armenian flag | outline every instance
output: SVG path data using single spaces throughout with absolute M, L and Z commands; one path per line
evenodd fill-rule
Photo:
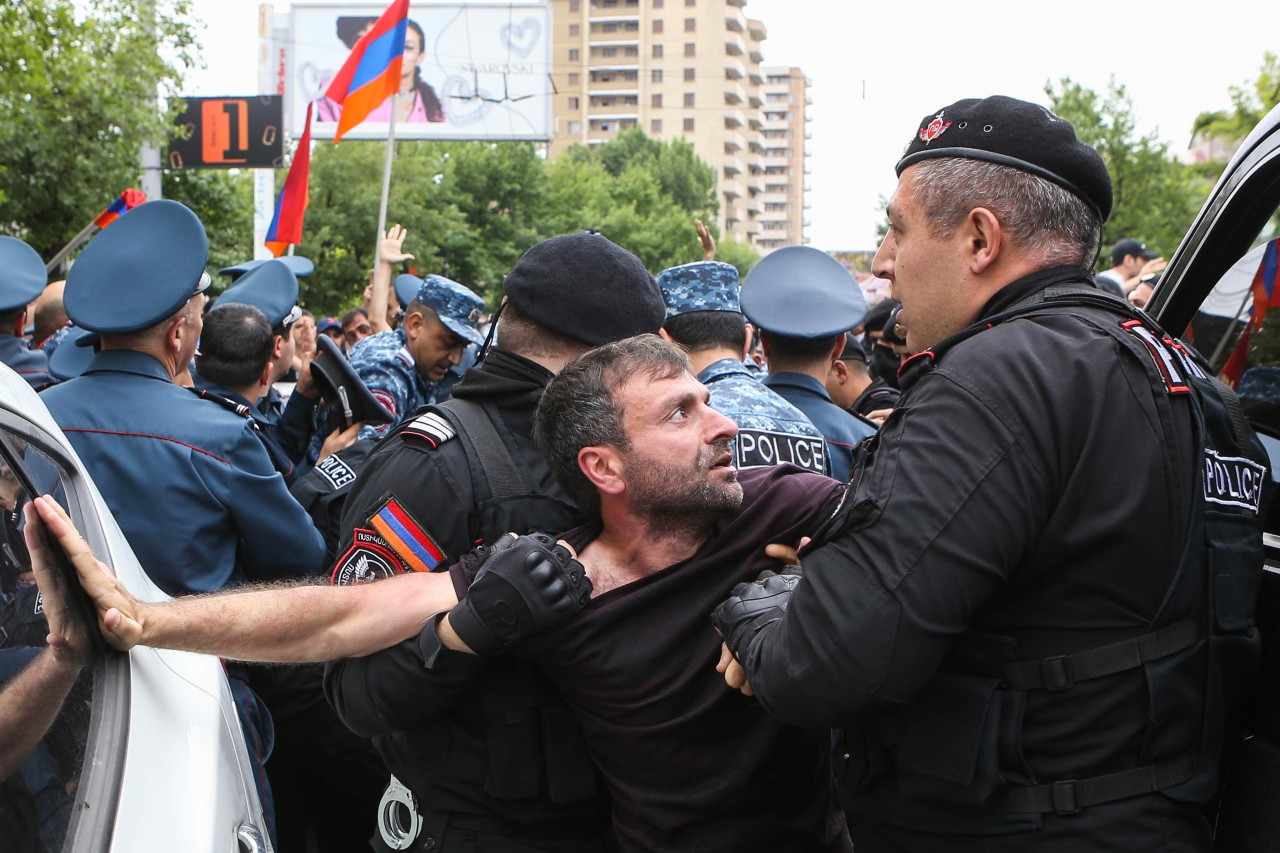
M 391 497 L 370 519 L 371 526 L 405 564 L 415 572 L 430 572 L 445 561 L 445 554 L 426 531 L 401 507 L 395 499 Z
M 308 201 L 310 149 L 311 135 L 312 105 L 308 105 L 305 127 L 276 205 L 272 221 L 267 231 L 264 243 L 275 257 L 280 257 L 291 244 L 296 245 L 301 242 L 303 223 Z
M 146 202 L 148 197 L 139 190 L 131 188 L 125 190 L 105 209 L 95 218 L 93 224 L 100 228 L 105 228 L 113 222 L 121 215 L 129 210 Z
M 370 30 L 355 45 L 345 63 L 332 80 L 325 94 L 326 98 L 343 105 L 333 143 L 338 143 L 345 132 L 361 123 L 369 113 L 398 91 L 405 43 L 409 0 L 394 0 Z

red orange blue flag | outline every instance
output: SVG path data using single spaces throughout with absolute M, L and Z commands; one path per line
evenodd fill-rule
M 305 126 L 276 205 L 272 221 L 267 231 L 264 243 L 275 257 L 280 257 L 291 244 L 296 245 L 301 242 L 303 224 L 308 200 L 312 105 L 308 105 Z
M 137 189 L 130 188 L 125 190 L 105 209 L 94 219 L 94 224 L 99 228 L 105 228 L 121 215 L 131 209 L 147 201 L 146 195 Z
M 345 132 L 359 124 L 388 98 L 399 90 L 401 69 L 406 36 L 409 0 L 394 0 L 369 31 L 355 45 L 346 61 L 330 83 L 325 96 L 343 107 L 334 137 L 334 144 L 338 143 Z

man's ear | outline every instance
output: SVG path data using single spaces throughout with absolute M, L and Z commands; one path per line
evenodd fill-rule
M 844 385 L 849 380 L 848 366 L 846 361 L 837 358 L 832 365 L 830 373 L 831 378 L 840 385 Z
M 283 350 L 285 343 L 284 336 L 277 334 L 273 338 L 273 348 L 270 361 L 274 363 L 279 361 L 283 355 Z
M 984 271 L 998 259 L 1002 250 L 1003 238 L 1003 227 L 993 212 L 983 207 L 977 207 L 971 210 L 962 227 L 966 229 L 967 248 L 971 273 L 978 274 Z
M 660 328 L 658 331 L 658 335 L 663 339 L 668 342 L 674 344 L 675 342 L 669 332 L 664 328 Z
M 603 494 L 618 495 L 625 490 L 625 482 L 622 459 L 615 447 L 606 445 L 584 447 L 578 453 L 578 464 L 585 477 Z
M 415 340 L 421 334 L 425 324 L 425 319 L 420 311 L 413 311 L 406 314 L 402 322 L 402 326 L 405 332 L 406 336 L 410 341 Z

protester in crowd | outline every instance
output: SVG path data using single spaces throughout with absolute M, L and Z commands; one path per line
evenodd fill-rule
M 1126 238 L 1117 242 L 1113 247 L 1110 254 L 1111 268 L 1100 273 L 1095 277 L 1099 287 L 1117 296 L 1126 296 L 1137 284 L 1141 275 L 1157 271 L 1163 268 L 1163 261 L 1157 253 L 1147 248 L 1144 242 L 1131 238 Z
M 367 312 L 362 308 L 353 308 L 344 313 L 341 318 L 340 323 L 342 330 L 345 350 L 349 352 L 352 347 L 373 333 Z

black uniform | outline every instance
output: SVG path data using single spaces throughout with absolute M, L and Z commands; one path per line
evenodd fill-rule
M 795 725 L 847 720 L 841 793 L 859 853 L 883 850 L 1078 850 L 1083 849 L 1210 850 L 1213 842 L 1204 809 L 1214 794 L 1219 743 L 1234 686 L 1246 679 L 1257 651 L 1251 602 L 1263 561 L 1257 508 L 1267 459 L 1242 419 L 1233 424 L 1226 407 L 1179 346 L 1151 336 L 1151 323 L 1120 308 L 1052 303 L 1066 293 L 1106 300 L 1077 271 L 1056 267 L 1006 286 L 981 312 L 979 324 L 903 365 L 904 395 L 876 438 L 864 444 L 839 520 L 804 557 L 804 576 L 783 618 L 739 650 L 756 695 L 768 711 Z M 1018 316 L 993 318 L 1021 303 Z
M 368 658 L 334 662 L 326 672 L 326 693 L 343 721 L 357 733 L 372 736 L 391 770 L 414 794 L 424 821 L 416 849 L 503 851 L 602 851 L 609 813 L 577 723 L 554 687 L 531 664 L 506 657 L 485 660 L 444 649 L 431 625 L 423 634 L 377 656 L 403 661 L 402 679 L 372 678 Z M 533 410 L 551 374 L 536 363 L 496 349 L 453 390 L 455 399 L 480 406 L 515 466 L 514 477 L 496 476 L 485 468 L 499 453 L 476 451 L 486 440 L 477 434 L 459 435 L 458 420 L 431 408 L 397 427 L 370 455 L 348 497 L 335 579 L 424 568 L 443 569 L 480 541 L 488 542 L 509 531 L 561 531 L 582 521 L 531 440 Z M 432 703 L 404 705 L 402 686 L 409 678 L 417 685 L 431 681 L 439 690 L 414 690 L 414 696 L 431 695 Z
M 854 401 L 848 409 L 855 414 L 865 417 L 869 416 L 871 412 L 882 409 L 890 409 L 894 407 L 900 397 L 900 391 L 889 385 L 883 378 L 875 377 L 871 383 Z

